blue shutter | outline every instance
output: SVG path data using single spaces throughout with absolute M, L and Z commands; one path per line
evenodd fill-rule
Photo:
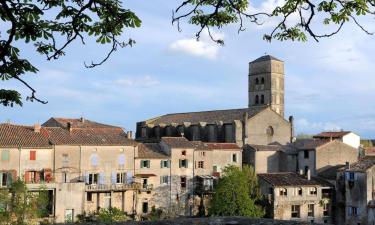
M 99 184 L 105 184 L 105 174 L 102 172 L 100 172 L 99 175 Z
M 91 166 L 97 166 L 98 164 L 98 157 L 96 153 L 95 153 L 91 155 Z
M 111 178 L 112 184 L 116 184 L 117 180 L 117 175 L 115 171 L 112 171 L 112 177 Z
M 85 179 L 85 183 L 88 184 L 89 184 L 89 173 L 85 172 L 84 179 Z
M 125 166 L 125 154 L 120 154 L 118 160 L 118 164 L 121 166 Z

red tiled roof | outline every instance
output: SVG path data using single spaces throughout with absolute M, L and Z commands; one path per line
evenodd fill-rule
M 169 147 L 174 148 L 195 148 L 196 144 L 196 142 L 192 142 L 187 139 L 184 137 L 162 137 L 161 140 L 166 143 Z
M 138 145 L 138 158 L 157 158 L 155 159 L 163 158 L 169 158 L 167 154 L 163 152 L 159 143 L 144 143 Z
M 324 181 L 321 179 L 313 177 L 309 180 L 305 177 L 296 173 L 290 172 L 281 172 L 277 173 L 270 173 L 258 174 L 258 177 L 262 179 L 270 184 L 274 186 L 332 186 L 328 182 Z
M 369 147 L 365 149 L 365 155 L 375 155 L 375 147 Z
M 241 148 L 235 143 L 205 143 L 203 144 L 207 145 L 209 149 L 214 150 L 240 150 Z
M 34 127 L 30 126 L 17 125 L 9 124 L 0 124 L 0 147 L 19 148 L 17 147 L 30 148 L 52 148 L 52 146 L 47 138 L 44 134 L 43 129 L 40 130 L 40 132 L 35 132 Z
M 59 127 L 67 129 L 70 124 L 70 128 L 74 129 L 85 128 L 118 128 L 122 129 L 120 127 L 104 124 L 99 123 L 82 118 L 77 119 L 65 118 L 56 118 L 52 117 L 43 124 L 41 125 L 44 127 Z
M 298 149 L 299 150 L 312 150 L 317 148 L 325 144 L 330 142 L 330 140 L 326 140 L 308 139 L 300 139 L 302 140 L 297 140 L 297 141 L 293 143 L 294 147 Z
M 135 146 L 139 144 L 133 140 L 128 139 L 124 131 L 120 128 L 95 128 L 87 129 L 89 128 L 81 129 L 74 129 L 70 131 L 66 129 L 59 127 L 45 127 L 48 137 L 52 144 L 59 145 L 85 145 L 96 146 L 94 145 L 103 146 L 117 146 L 115 145 L 124 146 Z
M 348 131 L 340 131 L 334 132 L 336 131 L 332 131 L 330 132 L 322 132 L 318 134 L 313 136 L 315 138 L 340 138 L 352 132 Z

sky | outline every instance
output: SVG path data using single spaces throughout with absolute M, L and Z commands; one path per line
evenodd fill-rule
M 37 54 L 32 46 L 19 43 L 23 56 L 28 57 L 39 70 L 39 74 L 30 74 L 23 76 L 37 91 L 38 97 L 49 102 L 45 105 L 38 103 L 25 102 L 23 107 L 2 107 L 0 111 L 0 122 L 9 121 L 16 124 L 29 124 L 42 123 L 51 117 L 79 118 L 84 117 L 90 120 L 121 126 L 127 130 L 135 130 L 136 122 L 169 113 L 186 112 L 247 107 L 248 101 L 247 95 L 248 63 L 265 54 L 271 55 L 285 62 L 285 116 L 294 115 L 296 133 L 313 134 L 326 130 L 350 130 L 365 138 L 375 139 L 375 78 L 373 70 L 375 59 L 375 36 L 367 35 L 353 24 L 346 25 L 338 35 L 315 42 L 312 38 L 307 42 L 276 41 L 266 42 L 261 38 L 275 25 L 275 20 L 266 20 L 263 26 L 246 23 L 246 31 L 237 33 L 238 26 L 234 25 L 213 31 L 215 36 L 224 38 L 225 46 L 220 46 L 214 43 L 204 34 L 198 43 L 193 37 L 198 28 L 182 23 L 182 32 L 171 24 L 172 11 L 180 1 L 152 0 L 130 0 L 124 2 L 124 7 L 132 9 L 142 20 L 142 26 L 138 29 L 126 30 L 123 35 L 124 40 L 131 38 L 136 40 L 134 47 L 117 50 L 104 65 L 91 69 L 84 68 L 84 62 L 99 61 L 106 53 L 110 46 L 99 46 L 90 41 L 83 47 L 78 41 L 68 48 L 66 56 L 54 61 L 47 61 L 44 56 Z M 265 0 L 251 6 L 251 10 L 270 10 L 282 0 Z M 0 82 L 1 88 L 17 88 L 25 97 L 29 93 L 26 88 L 14 81 Z M 375 31 L 374 18 L 361 20 L 369 30 Z M 320 31 L 322 26 L 317 24 L 316 29 Z

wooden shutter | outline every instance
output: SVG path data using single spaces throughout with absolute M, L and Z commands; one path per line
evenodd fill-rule
M 52 170 L 50 168 L 46 168 L 45 170 L 44 168 L 44 180 L 48 183 L 53 181 Z
M 36 151 L 30 151 L 30 160 L 36 160 Z
M 24 179 L 25 183 L 30 183 L 30 172 L 28 171 L 26 171 L 24 175 Z

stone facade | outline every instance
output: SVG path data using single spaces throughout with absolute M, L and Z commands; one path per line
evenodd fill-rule
M 337 175 L 337 185 L 336 189 L 337 193 L 337 212 L 338 224 L 357 225 L 359 224 L 364 225 L 370 225 L 375 223 L 375 200 L 374 196 L 375 182 L 375 156 L 367 156 L 357 162 L 352 164 L 347 164 L 346 168 L 339 171 Z
M 279 114 L 284 117 L 284 63 L 280 60 L 268 55 L 259 58 L 249 63 L 249 107 L 261 105 L 270 105 L 273 110 Z
M 327 223 L 332 224 L 331 203 L 331 196 L 333 192 L 333 187 L 329 184 L 316 178 L 306 178 L 294 173 L 270 173 L 266 174 L 258 174 L 262 194 L 267 197 L 270 205 L 267 212 L 267 216 L 274 219 L 283 220 L 290 220 L 320 223 Z

